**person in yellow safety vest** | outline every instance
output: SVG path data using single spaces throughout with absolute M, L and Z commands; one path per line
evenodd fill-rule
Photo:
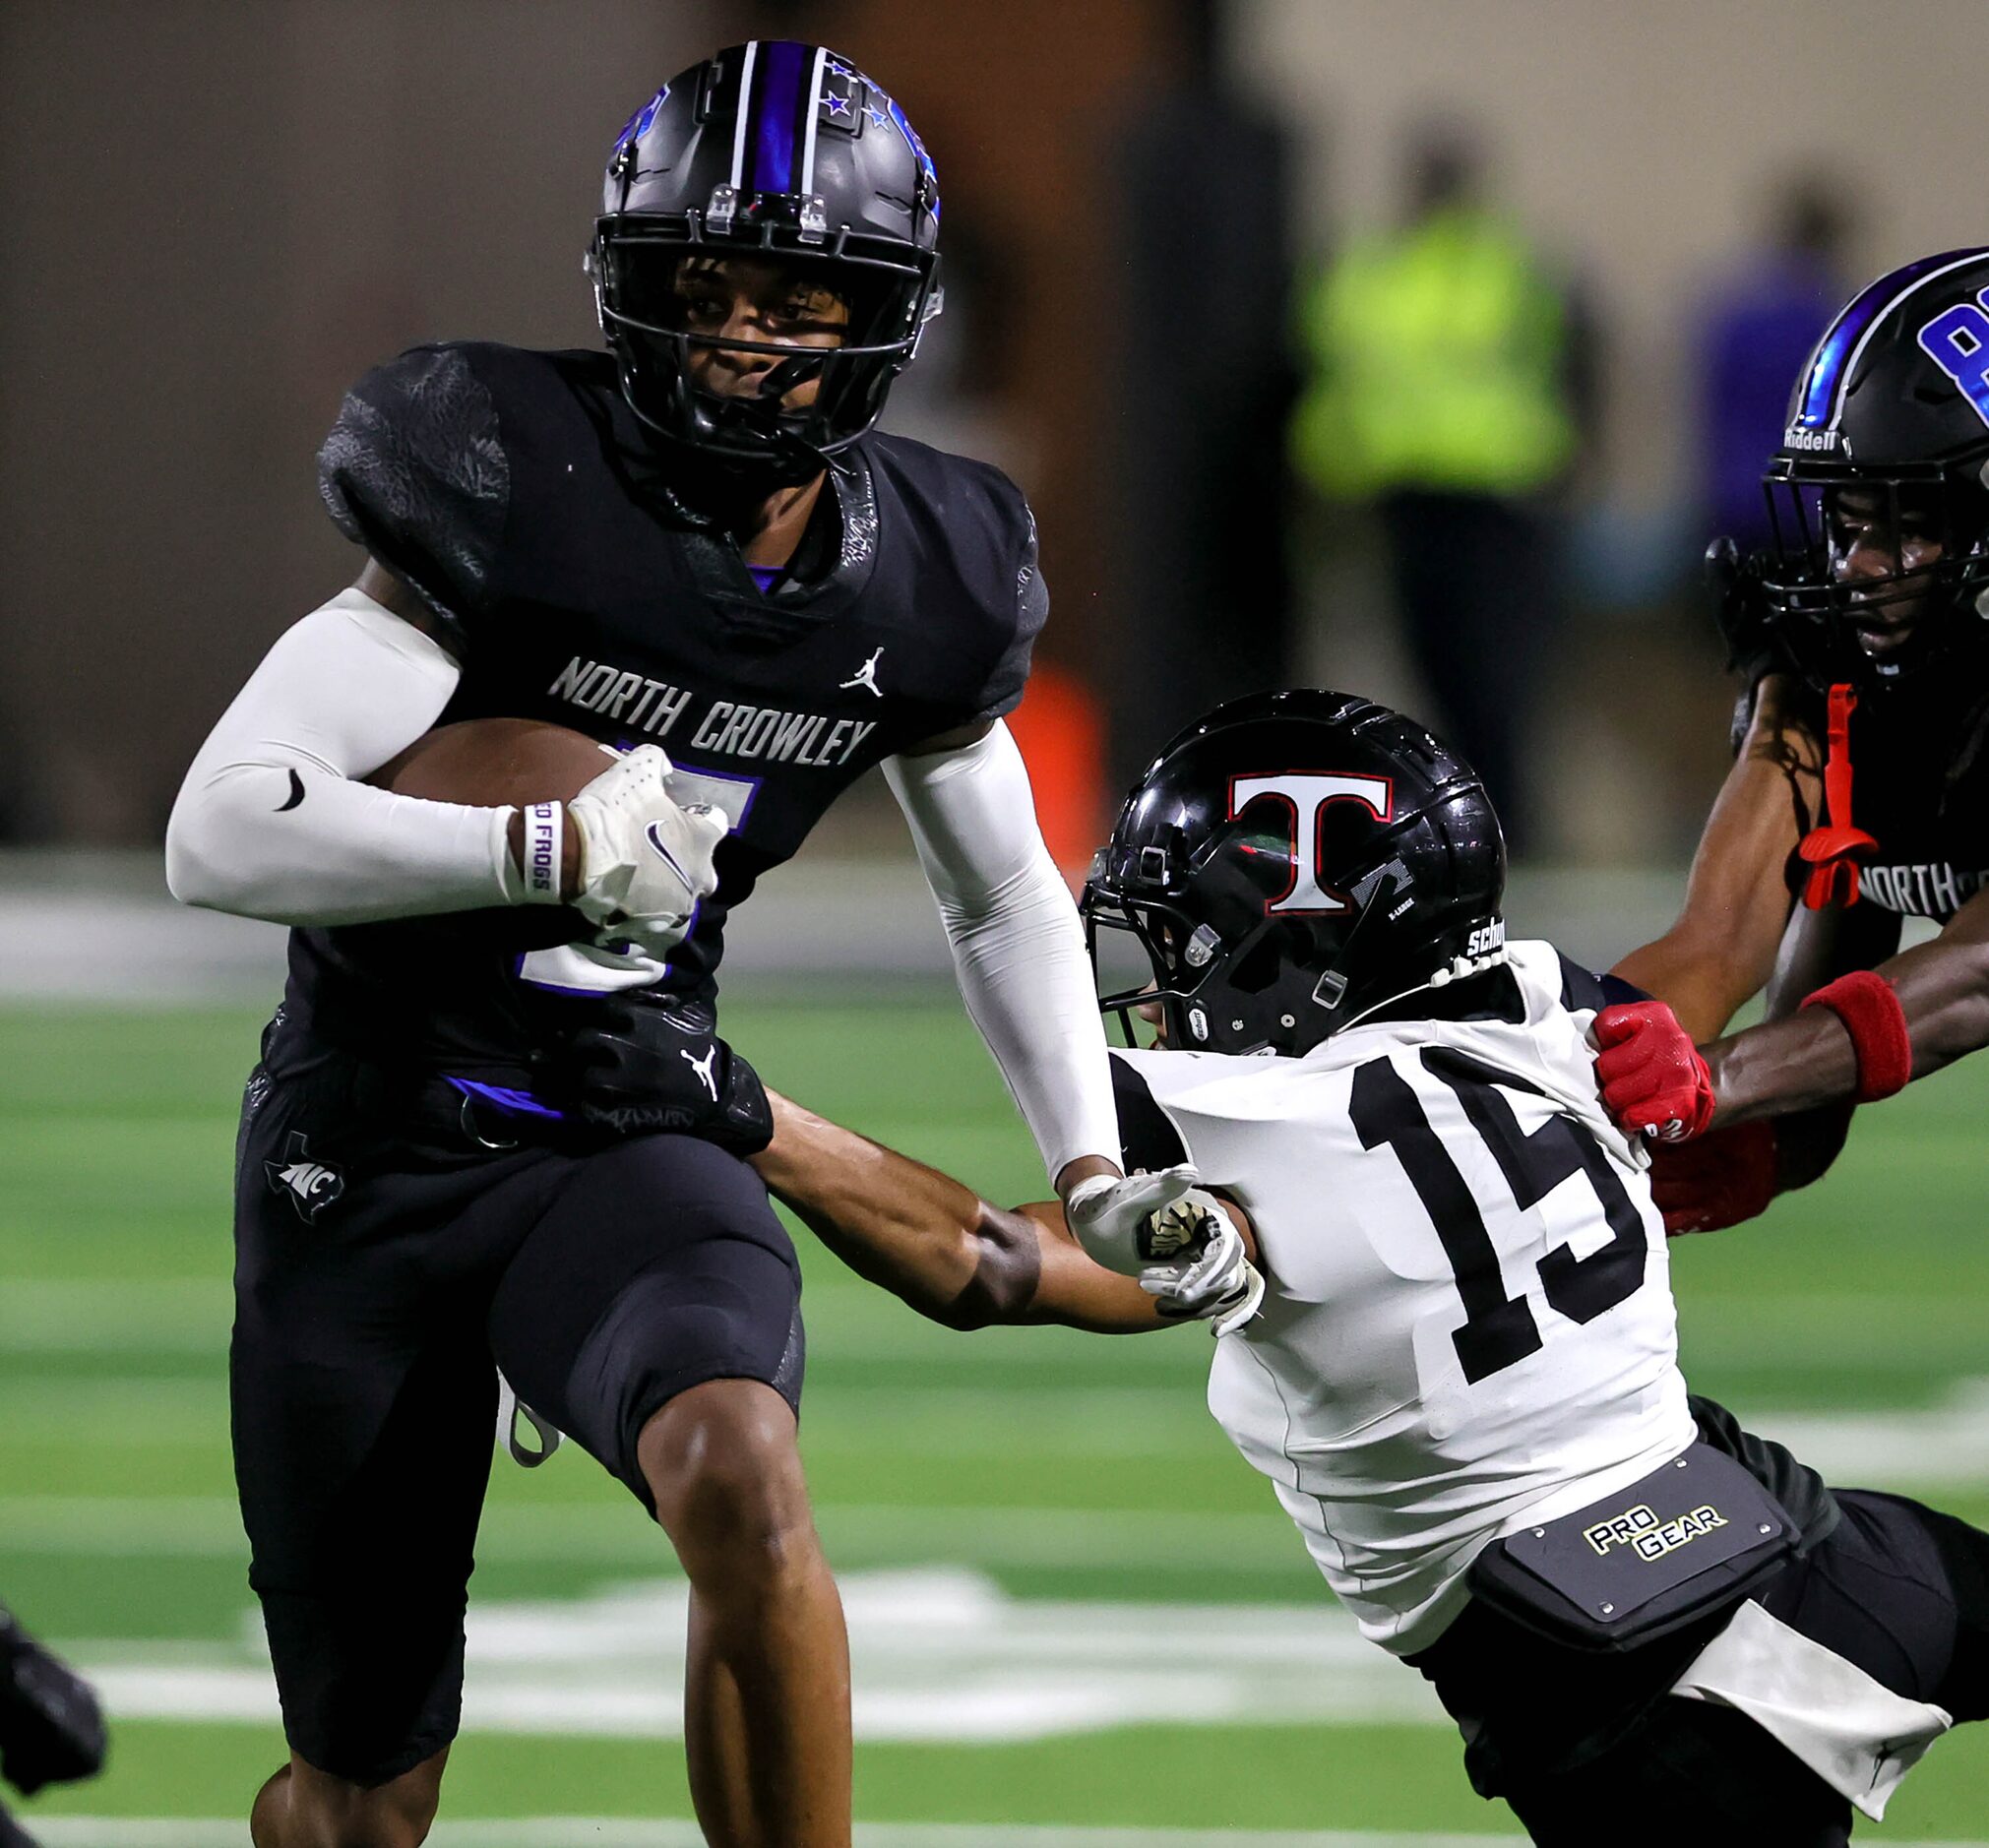
M 1458 130 L 1426 131 L 1412 148 L 1408 218 L 1399 228 L 1358 236 L 1329 265 L 1300 303 L 1300 344 L 1308 380 L 1288 432 L 1294 470 L 1326 500 L 1371 504 L 1381 519 L 1405 642 L 1457 743 L 1476 763 L 1523 841 L 1528 827 L 1524 767 L 1520 761 L 1530 684 L 1555 625 L 1559 594 L 1543 502 L 1572 469 L 1583 434 L 1576 375 L 1583 339 L 1569 299 L 1509 216 L 1483 201 L 1479 153 Z
M 1403 232 L 1359 238 L 1325 274 L 1303 307 L 1303 335 L 1317 371 L 1297 409 L 1292 433 L 1296 463 L 1310 485 L 1338 499 L 1363 499 L 1401 487 L 1524 496 L 1552 486 L 1573 456 L 1577 435 L 1562 379 L 1566 330 L 1565 308 L 1523 238 L 1503 216 L 1460 203 L 1441 207 Z

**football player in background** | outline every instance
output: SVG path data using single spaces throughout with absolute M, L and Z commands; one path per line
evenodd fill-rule
M 715 1036 L 724 918 L 866 769 L 883 764 L 940 905 L 967 1005 L 1009 1081 L 1073 1219 L 1119 1238 L 1189 1179 L 1120 1176 L 1105 1049 L 1076 910 L 1038 834 L 1024 767 L 1006 726 L 1047 608 L 1028 507 L 998 470 L 871 430 L 939 297 L 936 171 L 899 104 L 847 61 L 820 46 L 762 40 L 729 48 L 665 84 L 616 138 L 589 260 L 607 352 L 453 343 L 410 349 L 353 387 L 320 457 L 331 515 L 370 555 L 356 583 L 280 639 L 195 759 L 170 822 L 167 877 L 182 900 L 292 925 L 289 983 L 247 1092 L 236 1186 L 238 1308 L 231 1362 L 238 1485 L 292 1754 L 253 1806 L 258 1848 L 419 1842 L 427 1831 L 460 1707 L 465 1589 L 489 1458 L 494 1358 L 523 1398 L 615 1472 L 667 1531 L 693 1586 L 686 1743 L 697 1814 L 713 1843 L 836 1848 L 850 1838 L 847 1661 L 840 1608 L 814 1532 L 794 1438 L 803 1354 L 794 1253 L 744 1156 L 769 1135 L 764 1096 Z M 576 726 L 625 753 L 574 801 L 508 810 L 416 800 L 364 781 L 439 721 L 503 715 Z M 669 1135 L 689 1100 L 728 1107 L 718 1144 Z
M 36 1640 L 5 1606 L 0 1604 L 0 1774 L 28 1797 L 49 1784 L 93 1777 L 101 1769 L 107 1743 L 102 1713 L 93 1690 L 73 1670 Z M 0 1848 L 35 1848 L 34 1842 L 0 1804 Z
M 1502 843 L 1491 804 L 1465 765 L 1399 713 L 1344 696 L 1306 692 L 1232 702 L 1173 740 L 1129 798 L 1083 900 L 1088 923 L 1131 928 L 1150 959 L 1152 983 L 1104 998 L 1160 1025 L 1152 1049 L 1112 1053 L 1127 1167 L 1194 1162 L 1207 1183 L 1129 1242 L 1071 1227 L 1054 1202 L 1002 1212 L 952 1180 L 777 1098 L 775 1140 L 754 1160 L 777 1194 L 852 1266 L 952 1326 L 1041 1321 L 1120 1333 L 1161 1325 L 1185 1290 L 1216 1327 L 1209 1406 L 1246 1457 L 1271 1479 L 1328 1582 L 1371 1639 L 1424 1673 L 1461 1726 L 1472 1785 L 1508 1802 L 1536 1841 L 1565 1848 L 1709 1841 L 1830 1848 L 1848 1841 L 1853 1807 L 1876 1818 L 1907 1767 L 1955 1721 L 1989 1714 L 1989 1535 L 1901 1498 L 1832 1489 L 1780 1446 L 1752 1436 L 1680 1377 L 1666 1249 L 1641 1153 L 1599 1105 L 1585 1027 L 1619 982 L 1574 967 L 1547 943 L 1504 943 Z
M 1989 248 L 1932 255 L 1888 274 L 1860 292 L 1832 323 L 1795 384 L 1783 443 L 1765 475 L 1774 542 L 1751 558 L 1714 545 L 1728 638 L 1748 683 L 1737 713 L 1738 757 L 1705 829 L 1678 922 L 1620 965 L 1627 978 L 1667 1005 L 1691 1040 L 1714 1040 L 1743 1002 L 1766 984 L 1771 1024 L 1712 1050 L 1710 1080 L 1656 1008 L 1608 1017 L 1603 1072 L 1623 1121 L 1706 1140 L 1659 1152 L 1653 1182 L 1672 1230 L 1706 1230 L 1755 1216 L 1777 1192 L 1815 1180 L 1840 1149 L 1853 1110 L 1989 1041 Z M 1907 916 L 1941 924 L 1934 942 L 1896 955 Z

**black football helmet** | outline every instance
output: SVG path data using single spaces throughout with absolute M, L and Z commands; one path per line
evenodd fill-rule
M 1174 1049 L 1298 1055 L 1397 999 L 1493 966 L 1504 959 L 1505 844 L 1496 815 L 1475 772 L 1426 729 L 1389 708 L 1336 691 L 1300 690 L 1251 696 L 1224 704 L 1171 739 L 1129 794 L 1107 844 L 1095 858 L 1080 904 L 1095 970 L 1100 928 L 1130 930 L 1146 951 L 1153 984 L 1100 996 L 1133 1044 L 1131 1011 L 1157 1000 Z
M 1783 442 L 1764 475 L 1774 539 L 1766 552 L 1726 575 L 1730 606 L 1752 599 L 1792 662 L 1816 686 L 1849 682 L 1876 692 L 1958 650 L 1989 650 L 1989 249 L 1971 247 L 1922 259 L 1886 275 L 1859 293 L 1833 321 L 1795 383 Z M 1853 575 L 1844 569 L 1844 554 L 1861 526 L 1890 548 L 1891 571 Z M 1908 539 L 1940 550 L 1932 563 L 1906 559 Z
M 602 209 L 588 258 L 600 321 L 634 413 L 667 441 L 691 449 L 719 470 L 767 487 L 805 479 L 875 423 L 893 380 L 914 354 L 922 327 L 941 308 L 937 245 L 940 200 L 934 165 L 899 104 L 847 60 L 819 45 L 757 39 L 727 48 L 671 80 L 622 127 L 606 170 Z M 846 344 L 820 349 L 726 339 L 726 350 L 778 355 L 755 397 L 729 399 L 696 389 L 675 284 L 679 264 L 688 255 L 773 254 L 812 271 L 850 305 Z M 780 400 L 812 377 L 821 381 L 814 403 L 784 410 Z

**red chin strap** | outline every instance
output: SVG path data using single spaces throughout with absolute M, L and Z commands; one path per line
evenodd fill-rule
M 1857 903 L 1860 893 L 1859 863 L 1877 851 L 1877 839 L 1852 824 L 1852 767 L 1849 748 L 1849 722 L 1858 701 L 1850 684 L 1833 684 L 1829 694 L 1825 793 L 1825 820 L 1805 836 L 1798 849 L 1799 858 L 1811 867 L 1803 894 L 1803 903 L 1813 911 L 1834 904 L 1845 907 Z

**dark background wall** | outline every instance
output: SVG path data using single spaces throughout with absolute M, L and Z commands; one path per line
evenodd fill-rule
M 0 533 L 8 673 L 0 691 L 4 745 L 36 766 L 58 829 L 74 839 L 134 839 L 155 832 L 192 747 L 276 632 L 350 578 L 353 560 L 317 506 L 311 458 L 344 384 L 379 356 L 443 334 L 571 344 L 591 339 L 591 309 L 580 271 L 600 156 L 634 98 L 705 47 L 716 27 L 712 8 L 594 0 L 583 7 L 444 0 L 442 4 L 90 0 L 85 5 L 13 4 L 0 21 Z
M 1918 0 L 1882 33 L 1861 0 L 1806 0 L 1800 33 L 1784 11 L 1701 0 L 1609 12 L 1573 0 L 1479 8 L 1439 0 L 0 0 L 0 839 L 24 813 L 57 837 L 86 842 L 155 841 L 181 770 L 206 727 L 274 634 L 348 579 L 354 561 L 316 504 L 311 458 L 347 381 L 409 341 L 456 335 L 558 345 L 596 339 L 581 266 L 603 154 L 622 119 L 664 77 L 716 45 L 760 32 L 826 38 L 874 71 L 919 122 L 943 175 L 951 306 L 891 418 L 1003 462 L 1036 503 L 1055 613 L 1042 651 L 1115 705 L 1122 771 L 1183 708 L 1272 673 L 1268 607 L 1286 557 L 1310 585 L 1283 671 L 1417 704 L 1356 539 L 1291 532 L 1276 494 L 1274 307 L 1273 192 L 1283 187 L 1301 262 L 1389 214 L 1400 134 L 1435 108 L 1457 108 L 1487 132 L 1505 194 L 1534 235 L 1588 285 L 1604 326 L 1606 429 L 1579 494 L 1600 514 L 1590 551 L 1666 583 L 1636 610 L 1589 611 L 1533 748 L 1565 772 L 1556 850 L 1620 855 L 1625 805 L 1660 797 L 1666 844 L 1690 838 L 1719 767 L 1717 661 L 1685 580 L 1705 534 L 1693 524 L 1689 327 L 1709 275 L 1756 232 L 1768 188 L 1812 153 L 1827 152 L 1863 212 L 1865 272 L 1982 236 L 1967 182 L 1977 154 L 1972 66 L 1927 48 L 1965 40 L 1981 0 Z M 1655 694 L 1635 726 L 1573 696 L 1625 664 Z M 1233 135 L 1204 100 L 1211 62 L 1230 70 Z
M 1097 668 L 1110 652 L 1097 510 L 1101 335 L 1092 319 L 1109 221 L 1095 155 L 1108 99 L 1165 46 L 1164 11 L 1146 0 L 1016 0 L 988 9 L 875 0 L 817 6 L 530 0 L 83 0 L 0 5 L 0 625 L 9 670 L 0 685 L 0 754 L 40 789 L 47 822 L 66 839 L 120 842 L 155 837 L 185 760 L 273 635 L 350 578 L 355 561 L 317 506 L 312 456 L 344 386 L 368 365 L 417 339 L 451 337 L 578 345 L 597 339 L 581 265 L 605 152 L 621 120 L 665 77 L 719 44 L 757 32 L 825 37 L 871 68 L 903 102 L 938 154 L 972 347 L 967 368 L 987 429 L 1037 504 L 1059 614 L 1047 649 Z

